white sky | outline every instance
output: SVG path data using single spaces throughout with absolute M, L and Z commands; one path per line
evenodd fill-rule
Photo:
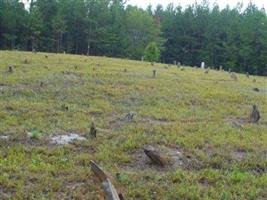
M 193 5 L 196 1 L 201 4 L 202 0 L 128 0 L 128 4 L 135 5 L 136 5 L 139 7 L 146 8 L 150 3 L 155 9 L 156 5 L 160 4 L 164 6 L 164 9 L 169 3 L 173 3 L 175 6 L 180 5 L 184 8 L 188 5 Z M 221 9 L 225 7 L 226 7 L 227 4 L 231 6 L 229 7 L 234 7 L 236 6 L 238 2 L 243 2 L 244 6 L 246 7 L 249 3 L 251 1 L 255 4 L 260 8 L 264 7 L 267 8 L 267 1 L 265 0 L 209 0 L 209 1 L 211 5 L 215 2 L 217 2 Z
M 172 3 L 176 6 L 181 5 L 184 9 L 187 5 L 191 5 L 195 3 L 196 2 L 200 3 L 203 1 L 201 0 L 127 0 L 128 4 L 135 5 L 139 7 L 141 7 L 145 9 L 151 3 L 154 9 L 158 4 L 164 5 L 163 6 L 165 9 L 168 4 Z M 211 5 L 215 2 L 217 2 L 221 9 L 225 7 L 226 7 L 227 4 L 231 6 L 232 8 L 236 6 L 238 2 L 243 2 L 244 6 L 246 7 L 251 1 L 255 4 L 256 4 L 258 8 L 263 8 L 261 7 L 267 8 L 267 1 L 265 0 L 209 0 L 209 1 Z M 27 3 L 27 0 L 21 0 L 22 2 Z

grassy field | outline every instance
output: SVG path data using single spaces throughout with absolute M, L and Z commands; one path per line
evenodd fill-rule
M 100 57 L 92 57 L 55 54 L 0 51 L 0 199 L 103 199 L 101 185 L 90 169 L 90 160 L 94 160 L 108 172 L 116 188 L 124 195 L 125 199 L 149 200 L 210 199 L 267 199 L 267 77 L 246 76 L 237 73 L 238 81 L 231 80 L 229 73 L 211 70 L 206 75 L 203 70 L 187 67 L 182 70 L 176 67 L 160 64 L 150 65 L 150 63 Z M 142 149 L 150 144 L 171 161 L 164 167 L 152 165 Z M 52 136 L 73 133 L 78 134 L 88 139 L 64 145 L 56 145 L 51 143 Z M 253 104 L 257 105 L 261 113 L 261 121 L 257 124 L 246 123 Z M 96 138 L 89 137 L 89 133 L 92 117 L 98 130 Z M 128 112 L 134 112 L 135 116 L 133 122 L 127 122 L 123 119 Z M 8 72 L 8 65 L 14 65 L 13 73 Z M 158 70 L 156 78 L 151 77 L 154 69 Z M 27 136 L 30 131 L 32 136 Z M 258 92 L 253 89 L 258 88 Z

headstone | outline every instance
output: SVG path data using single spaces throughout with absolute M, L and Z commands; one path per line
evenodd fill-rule
M 141 59 L 142 63 L 144 60 L 144 56 L 142 56 Z
M 205 69 L 205 62 L 201 62 L 201 68 L 204 69 Z
M 177 61 L 175 60 L 173 62 L 175 66 L 177 63 Z
M 247 71 L 246 76 L 248 79 L 249 77 L 249 73 Z
M 13 70 L 13 66 L 9 65 L 11 66 L 8 66 L 8 71 L 9 73 L 13 73 L 14 69 Z
M 90 135 L 95 138 L 96 138 L 97 130 L 93 119 L 91 124 L 90 131 Z
M 257 123 L 260 119 L 260 113 L 256 105 L 253 105 L 252 110 L 250 114 L 249 119 L 251 123 Z
M 153 78 L 157 77 L 156 76 L 156 70 L 153 70 Z
M 223 66 L 221 64 L 220 66 L 220 71 L 224 70 L 223 69 Z
M 178 68 L 181 67 L 181 62 L 178 62 L 177 65 Z

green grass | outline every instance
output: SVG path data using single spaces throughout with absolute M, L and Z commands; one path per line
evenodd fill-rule
M 8 140 L 0 139 L 0 199 L 99 199 L 103 196 L 100 184 L 90 170 L 90 160 L 96 160 L 113 178 L 113 182 L 126 199 L 262 199 L 267 199 L 267 77 L 256 77 L 238 74 L 238 81 L 233 81 L 228 73 L 211 70 L 207 75 L 203 70 L 187 67 L 182 71 L 174 66 L 165 68 L 166 65 L 158 64 L 153 67 L 150 63 L 100 57 L 92 57 L 56 54 L 0 51 L 0 136 L 9 136 Z M 181 151 L 181 165 L 168 166 L 162 169 L 148 164 L 142 150 L 145 145 L 151 145 L 163 152 Z M 49 140 L 49 136 L 66 133 L 77 133 L 83 136 L 88 136 L 92 118 L 94 118 L 98 129 L 97 137 L 63 146 L 52 145 Z M 244 124 L 236 127 L 233 122 L 237 119 L 248 117 L 252 104 L 258 105 L 262 118 L 259 124 Z M 136 112 L 136 116 L 133 122 L 127 123 L 120 120 L 130 111 Z M 14 66 L 14 73 L 7 73 L 8 64 Z M 157 78 L 152 77 L 153 68 L 157 70 Z M 32 132 L 32 138 L 27 136 L 27 132 Z M 256 86 L 261 92 L 252 91 Z M 24 64 L 25 58 L 30 63 Z

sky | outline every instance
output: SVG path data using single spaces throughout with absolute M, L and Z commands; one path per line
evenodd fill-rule
M 135 5 L 137 6 L 145 9 L 150 3 L 153 7 L 154 8 L 159 4 L 163 5 L 163 6 L 165 9 L 168 4 L 172 3 L 176 6 L 181 5 L 184 9 L 187 5 L 191 5 L 194 4 L 196 1 L 201 4 L 202 0 L 127 0 L 128 3 L 127 4 Z M 263 8 L 261 7 L 267 8 L 267 2 L 266 0 L 209 0 L 209 1 L 211 5 L 216 2 L 220 7 L 221 8 L 227 7 L 226 6 L 227 4 L 231 6 L 229 7 L 234 7 L 236 6 L 238 2 L 243 2 L 244 6 L 246 7 L 249 3 L 251 1 L 255 4 L 258 6 L 256 7 Z M 22 0 L 22 2 L 27 3 L 27 0 Z
M 160 4 L 163 5 L 164 9 L 169 3 L 173 3 L 176 6 L 180 5 L 184 8 L 188 5 L 194 4 L 196 1 L 201 4 L 202 0 L 128 0 L 128 4 L 135 5 L 139 7 L 146 8 L 150 3 L 155 9 L 156 5 Z M 220 8 L 224 8 L 228 4 L 231 6 L 229 7 L 234 7 L 236 6 L 238 2 L 242 2 L 242 0 L 209 0 L 209 1 L 211 5 L 215 2 L 217 2 L 220 7 Z M 267 1 L 265 0 L 252 0 L 253 3 L 257 5 L 257 7 L 262 8 L 262 7 L 267 8 Z M 248 5 L 251 0 L 243 0 L 243 3 L 245 7 Z

